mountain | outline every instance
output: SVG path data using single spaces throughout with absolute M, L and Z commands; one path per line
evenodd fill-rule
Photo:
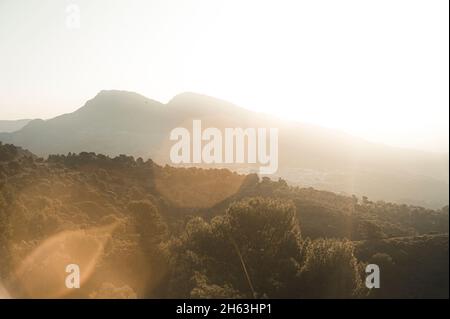
M 29 119 L 22 119 L 18 120 L 0 120 L 0 132 L 13 132 L 21 129 L 22 128 L 32 120 Z
M 192 130 L 192 119 L 202 119 L 202 128 L 215 127 L 222 130 L 228 127 L 279 127 L 279 168 L 276 177 L 282 177 L 301 186 L 311 186 L 321 189 L 368 197 L 375 200 L 383 200 L 408 203 L 437 208 L 448 204 L 448 155 L 435 154 L 374 144 L 335 130 L 275 118 L 266 114 L 250 111 L 219 99 L 194 93 L 181 93 L 165 104 L 145 97 L 136 93 L 112 90 L 101 92 L 76 111 L 47 120 L 34 120 L 16 132 L 0 133 L 0 141 L 21 146 L 40 156 L 84 151 L 101 153 L 113 156 L 123 154 L 152 159 L 161 164 L 170 163 L 169 151 L 174 142 L 169 140 L 170 131 L 178 126 Z M 234 165 L 229 168 L 245 172 L 252 168 Z

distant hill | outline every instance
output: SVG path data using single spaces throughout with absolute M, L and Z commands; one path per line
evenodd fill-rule
M 22 128 L 32 120 L 29 119 L 22 119 L 18 120 L 0 120 L 0 132 L 13 132 L 21 129 Z
M 448 155 L 433 154 L 412 150 L 395 148 L 369 142 L 338 131 L 305 124 L 277 119 L 269 115 L 253 112 L 219 99 L 193 93 L 181 93 L 165 104 L 145 97 L 136 93 L 114 90 L 101 92 L 77 111 L 47 120 L 34 120 L 18 131 L 9 133 L 0 133 L 0 140 L 26 148 L 40 156 L 60 153 L 90 151 L 114 156 L 124 154 L 153 159 L 159 164 L 169 163 L 169 150 L 173 142 L 169 141 L 169 132 L 176 127 L 185 127 L 192 130 L 192 119 L 201 119 L 203 127 L 216 127 L 220 129 L 227 127 L 279 127 L 279 169 L 276 176 L 282 177 L 295 184 L 360 196 L 365 195 L 372 199 L 402 202 L 437 208 L 448 204 Z M 245 172 L 251 171 L 251 167 L 244 167 L 240 165 L 229 168 Z

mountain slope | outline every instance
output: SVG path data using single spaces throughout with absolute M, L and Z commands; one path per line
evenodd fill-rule
M 160 163 L 170 163 L 169 152 L 173 142 L 169 140 L 170 131 L 177 127 L 185 127 L 192 131 L 192 119 L 201 119 L 203 128 L 216 127 L 222 130 L 227 127 L 279 127 L 279 169 L 276 175 L 303 186 L 312 186 L 327 190 L 367 196 L 377 200 L 398 201 L 436 207 L 440 207 L 448 203 L 448 155 L 431 154 L 417 151 L 400 149 L 372 143 L 341 132 L 315 126 L 280 120 L 267 115 L 250 111 L 218 99 L 193 93 L 183 93 L 176 96 L 166 104 L 161 103 L 132 92 L 120 91 L 102 91 L 77 111 L 48 120 L 34 120 L 17 132 L 7 133 L 0 133 L 0 140 L 9 143 L 24 147 L 41 156 L 60 153 L 90 151 L 112 155 L 126 154 L 138 157 L 151 158 Z M 248 171 L 251 167 L 231 166 L 234 169 Z
M 22 119 L 18 120 L 0 120 L 0 132 L 13 132 L 21 129 L 22 128 L 32 120 L 29 119 Z

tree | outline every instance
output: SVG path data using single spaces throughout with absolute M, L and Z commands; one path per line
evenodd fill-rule
M 321 239 L 305 243 L 305 259 L 299 274 L 299 297 L 304 298 L 348 298 L 357 297 L 362 287 L 362 281 L 359 271 L 358 262 L 354 254 L 354 248 L 352 243 L 346 240 L 340 241 L 329 239 Z
M 136 229 L 140 236 L 142 246 L 144 251 L 149 254 L 149 257 L 153 255 L 157 249 L 157 246 L 164 240 L 167 235 L 167 226 L 161 217 L 156 206 L 150 200 L 139 200 L 137 201 L 132 201 L 128 206 L 128 210 L 132 213 L 135 220 Z
M 216 217 L 209 223 L 200 218 L 194 218 L 187 224 L 185 233 L 175 246 L 176 262 L 178 266 L 175 276 L 184 283 L 172 281 L 172 284 L 184 286 L 185 294 L 199 294 L 199 292 L 211 291 L 213 286 L 215 291 L 230 292 L 247 297 L 269 297 L 280 298 L 289 296 L 295 288 L 295 278 L 301 258 L 301 237 L 294 204 L 290 202 L 260 198 L 250 198 L 235 203 L 230 206 L 225 215 Z M 199 287 L 199 281 L 192 278 L 198 278 L 198 273 L 204 276 Z M 186 280 L 191 280 L 190 284 L 186 284 Z M 209 288 L 205 289 L 206 282 Z

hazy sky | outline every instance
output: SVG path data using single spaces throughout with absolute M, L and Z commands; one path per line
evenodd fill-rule
M 185 91 L 193 91 L 226 99 L 244 107 L 298 120 L 341 129 L 367 139 L 393 145 L 448 152 L 449 78 L 449 0 L 327 1 L 317 0 L 303 1 L 163 0 L 159 1 L 107 0 L 0 0 L 0 119 L 47 118 L 73 111 L 102 89 L 120 89 L 134 91 L 166 103 L 175 94 Z M 67 7 L 73 3 L 80 9 L 80 28 L 69 28 Z

